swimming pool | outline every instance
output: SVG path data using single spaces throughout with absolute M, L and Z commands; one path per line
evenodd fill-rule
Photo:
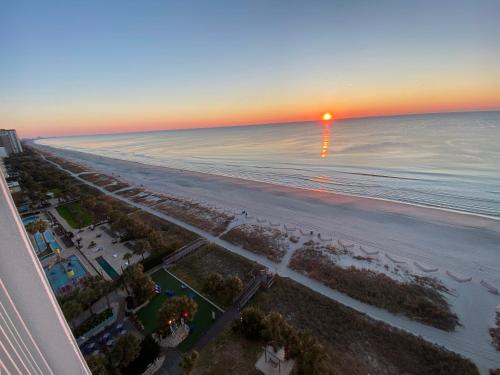
M 37 253 L 40 253 L 46 250 L 47 248 L 47 246 L 45 242 L 41 233 L 40 232 L 36 232 L 34 235 L 34 239 L 35 239 L 37 249 Z
M 87 271 L 77 256 L 71 256 L 64 261 L 51 267 L 46 267 L 45 272 L 50 283 L 53 289 L 56 293 L 60 292 L 61 288 L 70 285 L 84 277 L 88 275 Z M 66 273 L 68 269 L 72 269 L 74 273 L 74 276 L 70 277 Z
M 118 279 L 120 275 L 118 273 L 102 256 L 100 256 L 96 258 L 96 260 L 98 263 L 103 269 L 111 278 L 113 280 L 114 280 Z
M 43 233 L 43 237 L 44 237 L 46 242 L 51 246 L 52 250 L 59 249 L 61 249 L 59 245 L 55 239 L 52 233 L 48 230 L 47 230 Z
M 39 217 L 37 216 L 27 216 L 22 218 L 23 225 L 25 226 L 29 224 L 39 220 Z

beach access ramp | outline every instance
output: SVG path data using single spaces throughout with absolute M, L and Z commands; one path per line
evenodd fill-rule
M 208 243 L 208 241 L 202 238 L 200 238 L 186 245 L 178 250 L 173 254 L 163 259 L 163 264 L 167 267 L 173 264 L 188 255 L 197 250 Z

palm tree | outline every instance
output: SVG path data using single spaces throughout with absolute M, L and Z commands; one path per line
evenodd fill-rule
M 85 307 L 89 309 L 92 315 L 95 315 L 92 306 L 97 296 L 97 294 L 95 290 L 89 287 L 88 287 L 78 291 L 80 292 L 76 295 L 81 304 L 85 306 Z
M 264 335 L 273 341 L 275 346 L 280 345 L 286 345 L 285 338 L 286 326 L 287 324 L 282 315 L 277 312 L 273 311 L 267 315 L 264 321 L 265 325 Z
M 139 356 L 140 352 L 140 343 L 139 339 L 129 333 L 120 337 L 116 342 L 112 349 L 108 353 L 108 357 L 110 362 L 113 367 L 119 367 L 124 368 Z
M 124 260 L 127 262 L 127 265 L 129 268 L 130 264 L 130 259 L 135 255 L 131 252 L 128 252 L 124 254 L 122 258 Z
M 32 222 L 26 225 L 26 229 L 30 234 L 34 235 L 38 230 L 37 225 L 36 227 L 36 222 Z
M 102 279 L 99 285 L 102 294 L 105 297 L 107 305 L 108 308 L 111 309 L 111 306 L 109 298 L 109 292 L 110 294 L 113 290 L 113 282 L 106 280 Z
M 106 367 L 108 363 L 107 359 L 104 355 L 100 354 L 94 354 L 96 355 L 92 355 L 85 357 L 85 359 L 90 370 L 93 375 L 103 375 L 107 374 Z
M 324 348 L 319 342 L 317 338 L 308 333 L 304 332 L 299 335 L 300 336 L 299 341 L 299 351 L 300 353 L 298 363 L 298 367 L 299 373 L 304 374 L 309 374 L 314 375 L 323 373 L 323 365 L 326 358 L 326 353 Z
M 144 239 L 139 239 L 141 240 L 137 240 L 134 245 L 134 253 L 138 255 L 141 255 L 142 259 L 143 261 L 144 259 L 144 253 L 151 250 L 151 246 L 148 240 Z
M 75 330 L 74 319 L 76 319 L 81 313 L 83 309 L 83 307 L 81 303 L 76 300 L 69 300 L 62 305 L 62 310 L 65 317 L 67 321 L 69 321 L 71 325 L 73 330 Z
M 181 368 L 185 371 L 187 375 L 191 375 L 193 370 L 196 366 L 199 357 L 199 353 L 194 350 L 190 352 L 183 355 L 182 360 L 180 364 Z
M 87 286 L 91 289 L 95 291 L 96 296 L 104 296 L 106 300 L 108 308 L 112 308 L 111 307 L 108 294 L 112 291 L 112 282 L 105 280 L 101 275 L 91 276 L 86 279 Z

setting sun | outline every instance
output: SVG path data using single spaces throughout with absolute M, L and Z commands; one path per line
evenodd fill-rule
M 329 112 L 325 113 L 324 113 L 322 117 L 322 118 L 324 121 L 328 121 L 332 119 L 332 117 L 331 113 L 327 113 Z

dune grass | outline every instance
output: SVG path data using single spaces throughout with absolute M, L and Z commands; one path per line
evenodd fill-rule
M 378 273 L 370 270 L 354 268 L 344 268 L 337 265 L 319 250 L 309 246 L 305 246 L 294 254 L 289 264 L 290 268 L 301 272 L 333 289 L 337 290 L 359 300 L 372 305 L 383 308 L 391 312 L 404 314 L 410 318 L 446 331 L 452 331 L 459 324 L 457 315 L 451 311 L 450 306 L 439 290 L 425 284 L 416 282 L 404 282 L 395 280 L 382 273 Z

